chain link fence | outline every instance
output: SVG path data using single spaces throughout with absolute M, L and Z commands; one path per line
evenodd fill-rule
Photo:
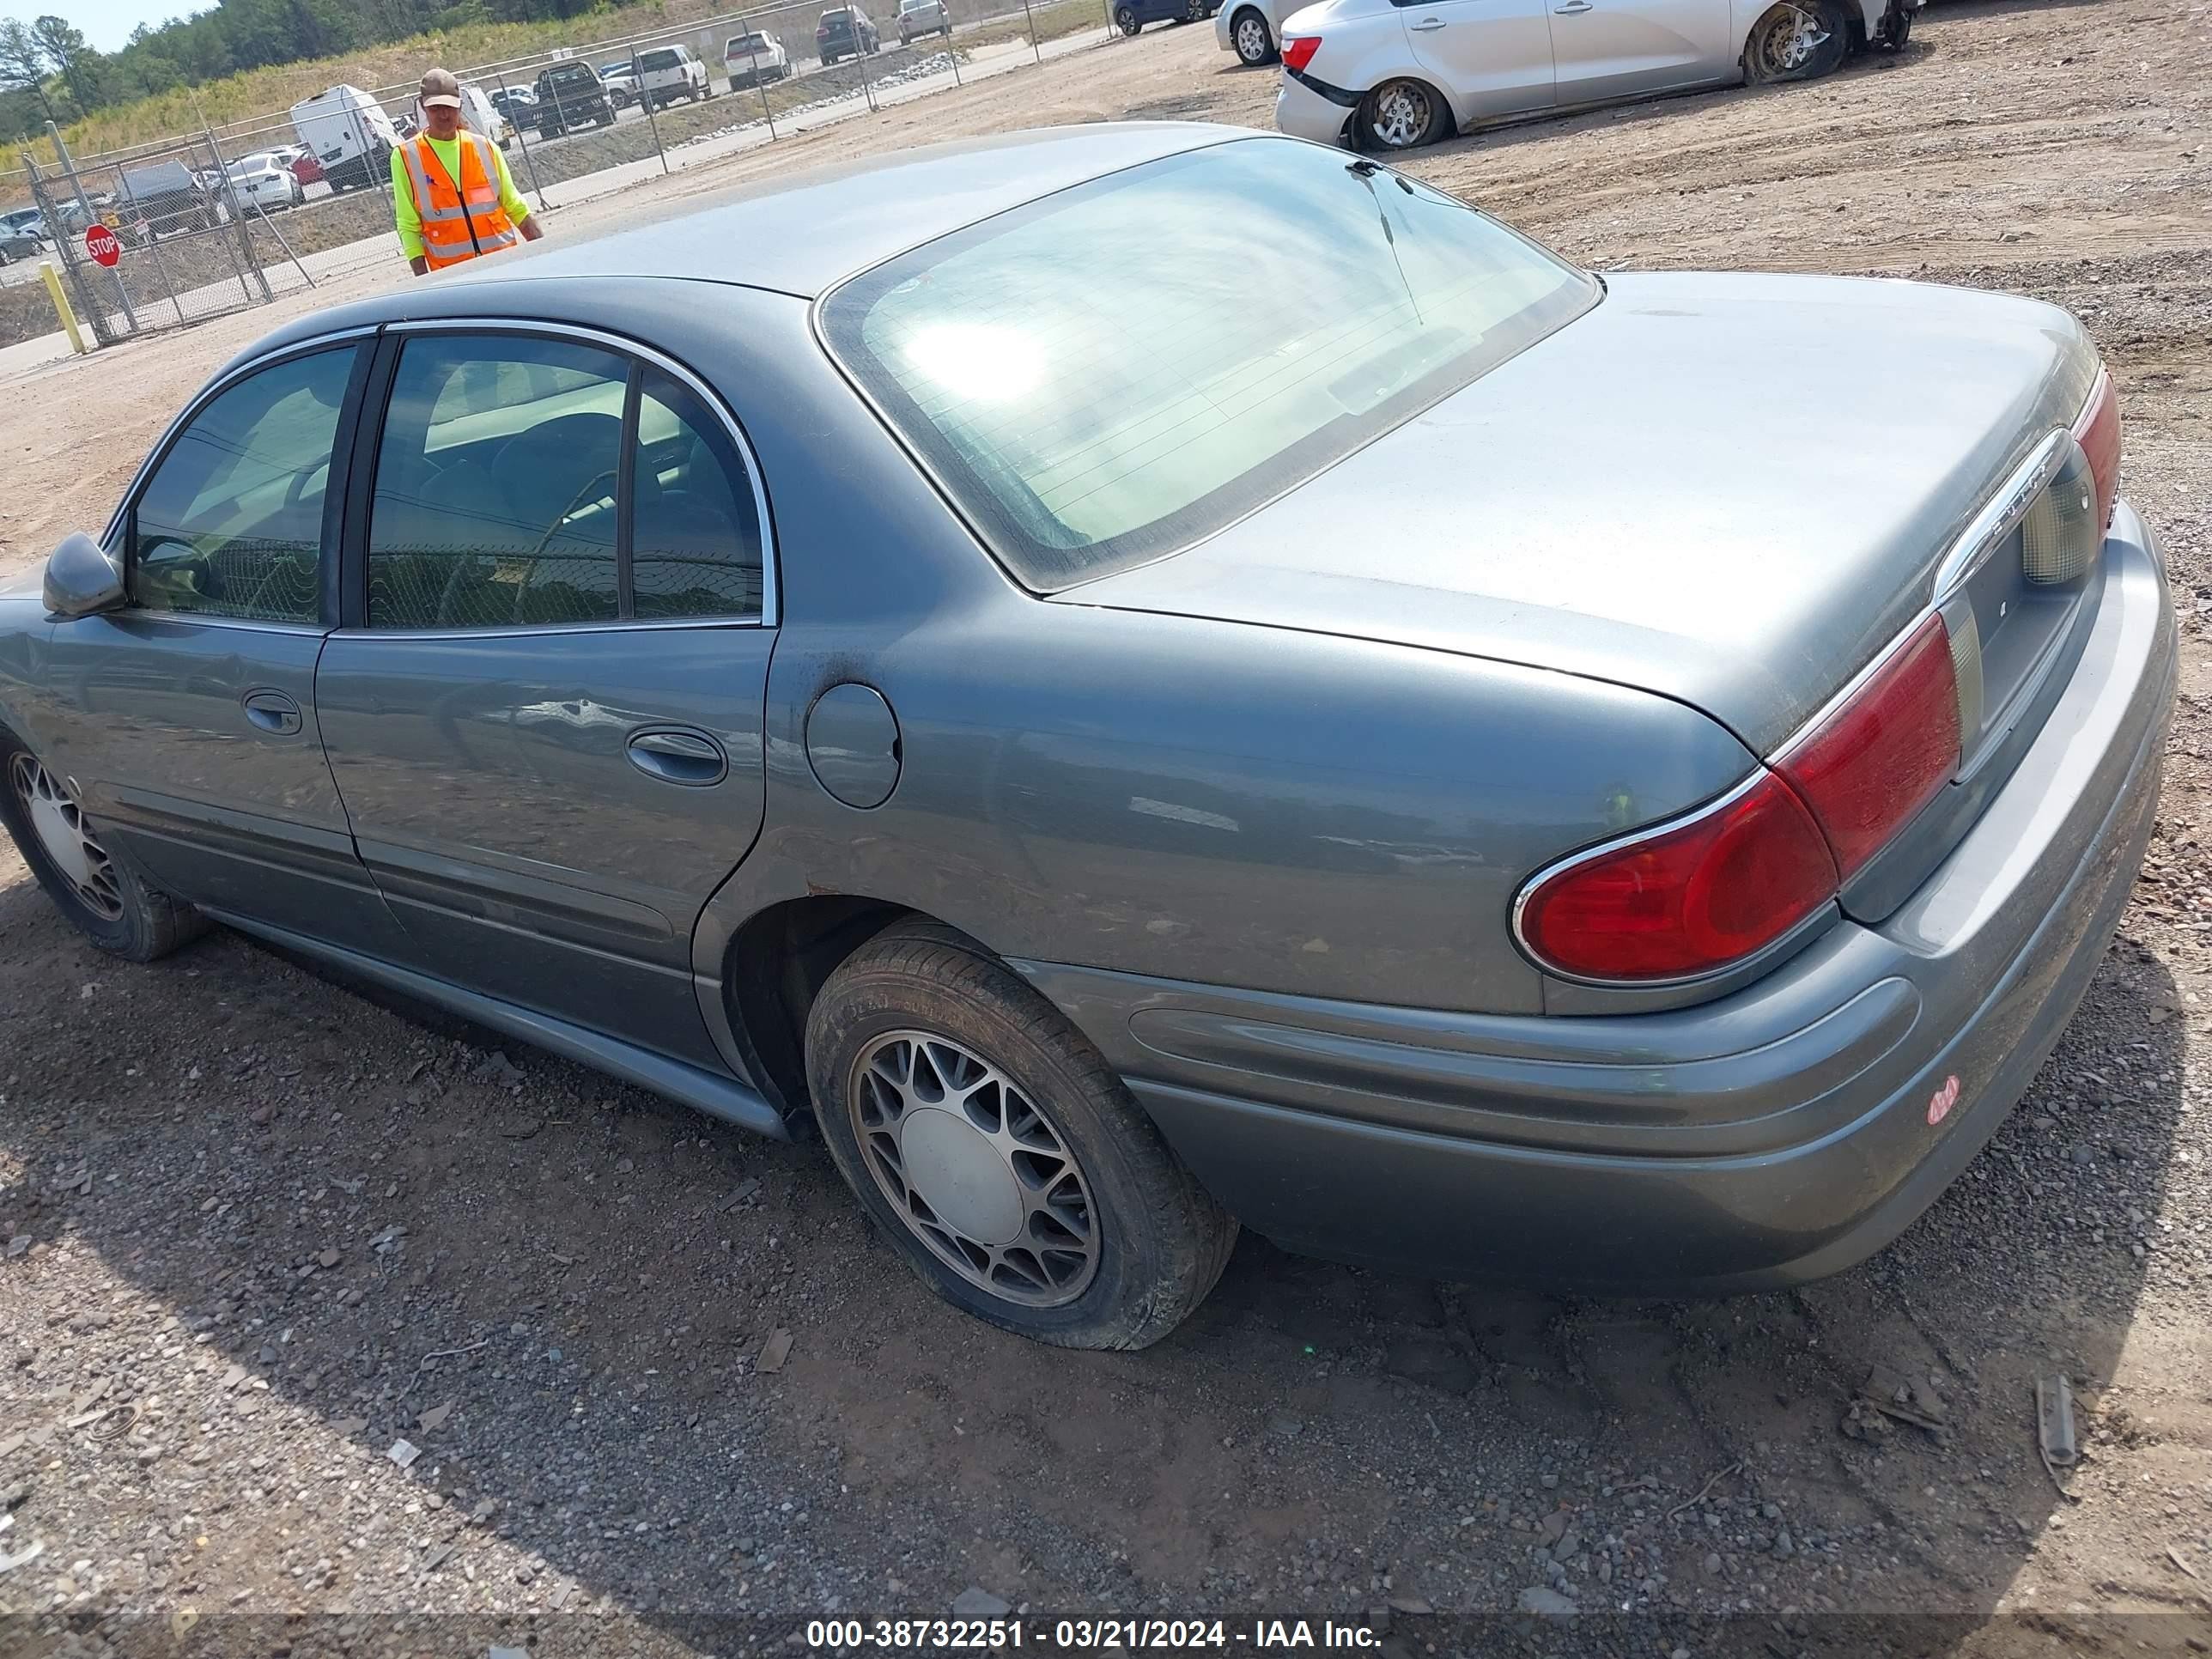
M 669 23 L 647 33 L 453 70 L 464 86 L 465 119 L 499 142 L 517 188 L 538 207 L 561 207 L 627 185 L 1115 38 L 1109 0 L 909 0 L 791 1 Z M 0 215 L 26 191 L 78 308 L 101 343 L 253 304 L 330 273 L 396 259 L 390 157 L 420 121 L 412 83 L 375 88 L 335 88 L 295 107 L 130 152 L 48 163 L 25 153 L 20 187 L 0 177 Z M 33 273 L 0 267 L 0 345 L 52 331 L 55 320 Z M 107 223 L 124 245 L 114 270 L 95 264 L 82 240 L 90 223 Z

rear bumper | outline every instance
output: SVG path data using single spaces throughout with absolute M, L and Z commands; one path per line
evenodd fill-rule
M 2040 736 L 1972 830 L 1917 893 L 1877 928 L 1844 921 L 1773 974 L 1724 1000 L 1666 1013 L 1604 1018 L 1486 1017 L 1230 991 L 1050 964 L 1017 964 L 1099 1045 L 1202 1182 L 1247 1224 L 1295 1250 L 1450 1276 L 1510 1276 L 1599 1289 L 1747 1289 L 1801 1282 L 1852 1266 L 1903 1231 L 1989 1139 L 2060 1036 L 2120 920 L 2153 823 L 2175 682 L 2173 620 L 2161 558 L 2140 518 L 2123 502 L 2106 550 L 2105 587 L 2081 661 Z
M 1358 96 L 1328 88 L 1287 68 L 1282 74 L 1276 107 L 1278 130 L 1288 135 L 1333 145 L 1341 144 Z

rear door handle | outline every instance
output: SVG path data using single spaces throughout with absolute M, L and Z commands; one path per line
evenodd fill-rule
M 706 787 L 720 782 L 727 775 L 727 757 L 720 745 L 705 733 L 689 728 L 663 727 L 633 732 L 626 745 L 630 763 L 649 776 L 686 787 Z
M 1408 30 L 1414 32 L 1430 32 L 1440 29 L 1445 27 L 1443 20 L 1432 16 L 1408 25 Z
M 274 735 L 294 735 L 301 732 L 304 721 L 297 702 L 286 694 L 267 689 L 246 692 L 241 700 L 248 720 L 258 729 Z
M 1570 3 L 1554 8 L 1554 14 L 1565 15 L 1583 13 L 1595 9 L 1589 0 L 1570 0 Z

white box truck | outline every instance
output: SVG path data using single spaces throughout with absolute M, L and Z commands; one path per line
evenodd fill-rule
M 388 177 L 389 158 L 401 141 L 390 117 L 372 96 L 357 87 L 343 84 L 330 88 L 292 106 L 291 116 L 297 137 L 314 154 L 333 192 L 380 185 Z

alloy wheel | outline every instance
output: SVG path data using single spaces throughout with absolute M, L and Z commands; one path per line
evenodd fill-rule
M 103 921 L 114 921 L 123 916 L 123 902 L 115 868 L 75 802 L 54 776 L 30 753 L 18 753 L 11 768 L 11 781 L 20 803 L 48 860 L 81 902 Z
M 1402 81 L 1390 84 L 1376 98 L 1370 125 L 1376 140 L 1391 149 L 1413 146 L 1428 130 L 1433 118 L 1428 94 L 1415 83 Z
M 1029 1093 L 990 1060 L 945 1036 L 908 1029 L 869 1042 L 854 1060 L 845 1094 L 855 1139 L 880 1191 L 908 1230 L 957 1273 L 995 1296 L 1030 1308 L 1060 1306 L 1079 1297 L 1097 1273 L 1100 1251 L 1099 1224 L 1089 1184 L 1069 1144 Z
M 1249 64 L 1257 64 L 1264 61 L 1269 51 L 1268 32 L 1265 24 L 1257 15 L 1248 13 L 1238 19 L 1235 29 L 1235 44 L 1240 58 Z
M 1832 37 L 1818 12 L 1793 4 L 1779 10 L 1760 36 L 1758 51 L 1770 77 L 1794 74 L 1804 69 Z

